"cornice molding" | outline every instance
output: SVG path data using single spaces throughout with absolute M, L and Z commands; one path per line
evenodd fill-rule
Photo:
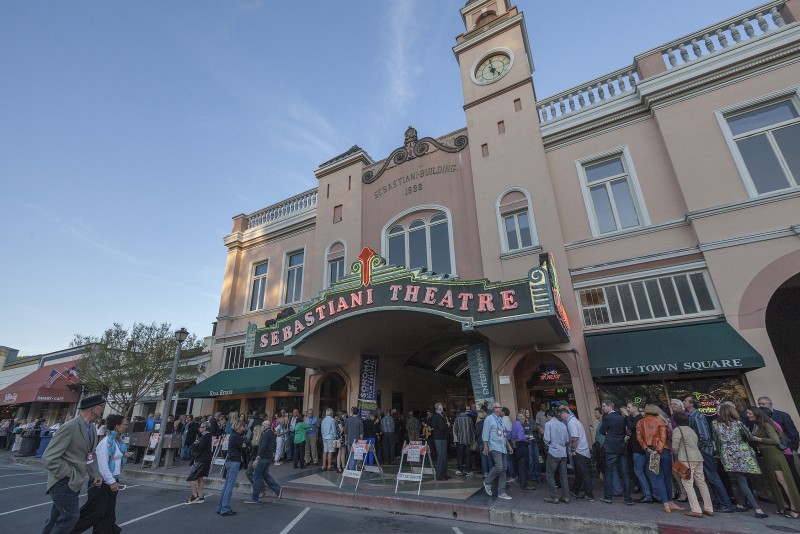
M 676 249 L 612 261 L 601 264 L 597 264 L 574 268 L 569 269 L 571 276 L 577 276 L 614 269 L 639 265 L 669 259 L 701 254 L 700 246 L 693 246 L 679 249 Z
M 796 188 L 790 190 L 732 202 L 716 206 L 701 209 L 688 212 L 686 215 L 687 220 L 692 221 L 699 219 L 757 206 L 796 198 L 800 197 L 800 188 Z
M 238 232 L 230 234 L 223 239 L 224 244 L 228 247 L 241 249 L 250 248 L 257 245 L 277 242 L 313 230 L 316 226 L 316 208 L 312 213 L 306 212 L 301 215 L 306 215 L 302 219 L 291 221 L 281 221 L 286 223 L 267 228 L 263 226 L 252 229 L 245 232 Z
M 473 101 L 465 104 L 462 108 L 466 111 L 468 109 L 478 105 L 495 98 L 498 96 L 529 84 L 533 91 L 533 83 L 532 78 L 526 78 L 522 80 L 506 87 L 498 90 L 490 94 Z
M 521 250 L 517 250 L 500 254 L 500 260 L 508 260 L 512 259 L 541 253 L 543 249 L 541 245 L 536 245 Z
M 689 221 L 684 218 L 657 224 L 650 225 L 639 229 L 627 231 L 619 232 L 612 235 L 607 235 L 580 240 L 571 242 L 564 245 L 565 250 L 571 250 L 624 239 L 636 237 L 662 231 L 683 227 L 689 225 Z

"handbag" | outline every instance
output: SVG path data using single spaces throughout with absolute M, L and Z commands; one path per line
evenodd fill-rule
M 672 468 L 673 473 L 680 478 L 684 480 L 691 480 L 691 471 L 688 465 L 687 465 L 681 461 L 676 457 L 673 461 Z M 688 449 L 687 451 L 682 429 L 679 428 L 681 427 L 677 427 L 681 434 L 680 442 L 678 451 L 680 452 L 681 446 L 685 452 L 686 450 L 687 462 L 688 460 Z
M 334 439 L 333 442 L 333 447 L 339 449 L 337 448 L 341 448 L 341 440 L 339 439 Z
M 660 467 L 661 453 L 655 452 L 650 454 L 649 465 L 649 469 L 655 476 L 659 475 L 660 471 Z

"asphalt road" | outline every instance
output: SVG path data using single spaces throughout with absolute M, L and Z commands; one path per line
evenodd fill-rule
M 127 533 L 210 533 L 217 534 L 253 532 L 283 534 L 309 534 L 418 532 L 452 534 L 499 534 L 516 532 L 520 530 L 451 520 L 442 520 L 416 516 L 304 503 L 285 499 L 279 502 L 273 497 L 264 498 L 259 505 L 246 505 L 242 502 L 248 497 L 241 492 L 233 494 L 232 507 L 238 515 L 220 518 L 215 512 L 219 497 L 219 491 L 207 492 L 204 504 L 186 505 L 182 502 L 190 495 L 187 488 L 146 483 L 129 485 L 119 493 L 117 504 L 118 525 Z M 18 465 L 0 465 L 0 533 L 18 534 L 39 533 L 50 513 L 51 501 L 45 493 L 46 475 L 44 469 Z

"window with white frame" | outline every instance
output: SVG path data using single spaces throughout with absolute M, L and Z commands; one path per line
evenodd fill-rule
M 498 215 L 501 226 L 502 252 L 511 252 L 536 246 L 536 235 L 528 197 L 522 190 L 512 190 L 504 195 L 498 202 Z
M 339 281 L 345 274 L 345 248 L 344 244 L 340 242 L 336 242 L 329 247 L 327 258 L 327 269 L 326 273 L 328 286 L 332 285 Z
M 798 100 L 795 96 L 726 114 L 725 118 L 733 143 L 734 149 L 738 152 L 740 167 L 752 195 L 755 196 L 800 186 L 800 114 L 798 110 Z
M 268 261 L 254 265 L 253 280 L 251 288 L 251 292 L 250 311 L 257 311 L 265 308 L 266 291 L 267 285 Z
M 303 279 L 304 259 L 304 251 L 287 254 L 286 284 L 284 303 L 288 303 L 298 302 L 301 300 Z
M 584 197 L 589 215 L 594 236 L 636 228 L 649 224 L 637 182 L 627 149 L 609 156 L 580 161 L 579 166 L 583 188 Z
M 695 271 L 587 288 L 578 290 L 577 294 L 584 325 L 587 328 L 626 324 L 651 322 L 706 315 L 715 315 L 720 313 L 719 307 L 706 271 Z
M 401 222 L 391 226 L 387 234 L 388 248 L 388 262 L 393 265 L 398 265 L 410 268 L 424 267 L 439 274 L 452 273 L 451 249 L 449 221 L 446 215 L 441 212 L 436 212 L 429 216 L 425 214 L 418 214 L 408 223 Z
M 223 370 L 246 368 L 268 365 L 272 365 L 272 364 L 262 360 L 244 357 L 244 345 L 237 345 L 239 346 L 226 347 Z

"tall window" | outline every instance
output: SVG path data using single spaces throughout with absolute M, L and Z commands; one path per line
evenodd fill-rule
M 398 224 L 391 227 L 388 233 L 388 260 L 389 264 L 404 266 L 410 268 L 425 267 L 438 274 L 453 273 L 452 267 L 449 224 L 447 216 L 439 211 L 428 218 L 415 218 L 407 224 Z
M 251 294 L 250 311 L 255 311 L 265 309 L 265 302 L 267 282 L 268 266 L 268 262 L 264 262 L 259 264 L 255 265 L 253 279 Z
M 729 114 L 725 117 L 734 143 L 744 165 L 751 192 L 758 195 L 800 186 L 800 114 L 794 99 L 786 99 L 741 112 Z
M 503 252 L 512 252 L 534 246 L 536 237 L 528 197 L 523 191 L 514 190 L 505 194 L 498 202 L 498 215 L 501 228 L 502 248 Z
M 303 276 L 304 256 L 304 251 L 288 254 L 287 259 L 286 286 L 285 299 L 285 303 L 297 302 L 301 300 Z
M 327 285 L 329 286 L 334 284 L 340 280 L 345 274 L 345 248 L 343 243 L 337 242 L 330 246 L 327 256 Z
M 645 222 L 637 193 L 638 186 L 629 168 L 630 163 L 624 152 L 604 159 L 584 162 L 580 168 L 584 184 L 584 193 L 594 235 L 599 235 L 644 226 Z
M 583 317 L 584 327 L 589 328 L 598 326 L 650 322 L 703 315 L 712 315 L 720 312 L 705 271 L 698 271 L 663 276 L 640 280 L 594 287 L 578 290 L 578 298 Z

